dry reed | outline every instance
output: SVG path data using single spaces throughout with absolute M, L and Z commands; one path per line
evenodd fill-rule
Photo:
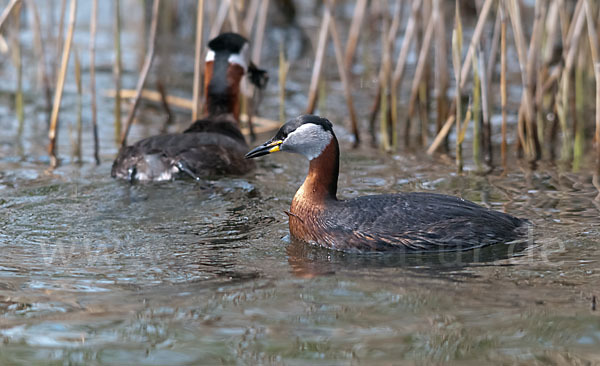
M 167 133 L 170 125 L 172 125 L 174 118 L 167 98 L 168 94 L 164 85 L 160 80 L 157 80 L 156 87 L 159 93 L 162 107 L 165 112 L 166 116 L 165 120 L 161 129 L 161 133 Z
M 446 41 L 445 21 L 444 16 L 444 4 L 442 0 L 433 0 L 432 21 L 435 25 L 435 49 L 434 53 L 435 69 L 435 87 L 437 94 L 437 102 L 436 133 L 441 130 L 447 111 L 447 100 L 446 96 L 449 82 L 447 66 Z
M 220 32 L 224 24 L 226 18 L 229 12 L 230 0 L 224 0 L 226 1 L 221 1 L 215 18 L 210 30 L 209 37 L 211 39 L 217 36 Z
M 152 17 L 150 29 L 150 34 L 148 44 L 148 50 L 136 89 L 136 95 L 134 99 L 133 105 L 129 111 L 124 130 L 121 137 L 121 146 L 125 146 L 127 142 L 127 137 L 137 109 L 139 105 L 141 94 L 153 60 L 155 52 L 156 38 L 158 19 L 160 4 L 161 0 L 153 0 Z
M 481 51 L 479 47 L 474 56 L 477 61 L 473 63 L 473 102 L 472 106 L 473 122 L 473 135 L 472 148 L 473 160 L 477 171 L 482 171 L 481 148 L 482 141 L 481 136 L 481 102 L 482 104 L 481 90 L 480 65 L 478 61 L 481 57 Z
M 258 16 L 257 25 L 255 36 L 252 47 L 252 60 L 256 65 L 260 65 L 262 48 L 266 26 L 266 21 L 268 12 L 269 4 L 269 0 L 262 0 L 261 5 Z
M 13 18 L 13 27 L 14 29 L 11 35 L 12 50 L 11 54 L 13 63 L 16 70 L 17 77 L 17 81 L 15 97 L 15 106 L 18 123 L 18 136 L 21 136 L 24 128 L 24 118 L 25 120 L 24 112 L 23 89 L 23 68 L 21 46 L 20 36 L 22 3 L 20 2 L 15 5 L 14 11 L 11 14 Z
M 192 111 L 192 120 L 196 121 L 199 117 L 201 112 L 201 88 L 203 61 L 203 49 L 202 42 L 203 38 L 204 0 L 197 0 L 196 27 L 196 31 L 194 65 L 193 95 L 194 107 Z
M 380 121 L 381 146 L 386 151 L 391 151 L 392 138 L 390 134 L 390 120 L 388 111 L 390 109 L 388 105 L 389 97 L 389 77 L 391 65 L 391 43 L 388 41 L 391 37 L 392 28 L 386 15 L 382 13 L 383 21 L 383 32 L 381 32 L 382 41 L 382 58 L 378 82 L 379 105 L 381 106 Z M 372 132 L 372 140 L 376 140 L 374 135 Z M 371 131 L 375 131 L 373 127 Z
M 92 8 L 90 24 L 90 42 L 89 46 L 90 68 L 90 86 L 91 108 L 91 113 L 92 129 L 94 144 L 94 158 L 96 165 L 100 165 L 99 150 L 99 141 L 97 121 L 97 104 L 96 95 L 95 72 L 95 56 L 96 44 L 97 22 L 97 18 L 98 0 L 92 0 Z
M 11 13 L 15 6 L 21 2 L 21 0 L 11 0 L 4 10 L 2 12 L 0 15 L 0 31 L 7 18 Z
M 479 43 L 487 17 L 491 8 L 492 2 L 491 0 L 487 0 L 483 5 L 476 24 L 467 53 L 461 69 L 459 78 L 454 78 L 460 81 L 459 89 L 464 89 L 465 85 L 471 65 L 472 57 L 475 46 Z M 442 127 L 442 128 L 434 140 L 435 144 L 431 144 L 427 151 L 428 154 L 433 154 L 441 144 L 451 129 Z M 450 124 L 450 119 L 452 118 L 452 114 L 456 114 L 457 102 L 456 98 L 450 108 L 451 112 L 443 126 Z M 455 120 L 458 125 L 460 120 Z M 458 5 L 457 3 L 455 8 L 458 9 Z
M 278 73 L 279 95 L 279 120 L 282 124 L 286 122 L 285 107 L 285 87 L 288 73 L 290 65 L 289 61 L 286 60 L 284 50 L 283 44 L 280 44 L 279 55 L 279 69 Z
M 60 71 L 58 75 L 50 125 L 49 132 L 49 144 L 48 151 L 51 161 L 51 167 L 55 168 L 58 164 L 58 160 L 56 154 L 56 142 L 58 130 L 58 118 L 62 97 L 66 76 L 70 53 L 74 32 L 76 17 L 77 0 L 71 0 L 69 15 L 69 27 L 62 54 Z
M 462 82 L 461 67 L 461 54 L 463 41 L 462 26 L 462 22 L 460 16 L 459 2 L 456 0 L 455 5 L 455 25 L 452 34 L 452 62 L 456 81 L 455 102 L 456 107 L 455 108 L 456 118 L 455 116 L 457 138 L 455 150 L 457 171 L 460 173 L 463 169 L 462 146 L 462 142 L 459 136 L 461 129 L 462 108 L 461 107 Z
M 367 3 L 367 0 L 357 0 L 354 10 L 351 24 L 348 37 L 348 41 L 346 47 L 344 55 L 344 65 L 347 70 L 351 69 L 353 60 L 359 37 L 359 33 L 361 28 Z
M 482 148 L 483 150 L 485 163 L 490 167 L 492 166 L 493 158 L 492 152 L 491 129 L 489 99 L 488 80 L 487 69 L 486 71 L 483 52 L 480 49 L 477 53 L 479 77 L 481 88 L 481 105 L 482 131 Z
M 231 27 L 231 31 L 238 33 L 242 32 L 239 22 L 238 14 L 236 5 L 236 1 L 232 0 L 228 0 L 229 2 L 229 9 L 228 13 L 230 25 Z
M 245 20 L 244 18 L 243 24 L 244 30 L 246 35 L 251 35 L 255 19 L 257 15 L 259 6 L 260 0 L 251 0 L 247 10 Z
M 600 53 L 599 49 L 600 45 L 598 35 L 593 17 L 592 8 L 590 0 L 585 0 L 585 11 L 588 33 L 588 38 L 590 46 L 590 51 L 593 65 L 593 69 L 595 80 L 595 91 L 596 95 L 595 102 L 596 111 L 595 118 L 595 136 L 596 158 L 596 167 L 597 173 L 600 173 Z
M 502 125 L 501 130 L 502 137 L 501 148 L 501 158 L 503 170 L 505 173 L 507 169 L 507 90 L 506 83 L 507 61 L 506 35 L 507 27 L 507 23 L 503 1 L 499 4 L 499 9 L 501 21 L 501 69 L 500 82 L 501 104 Z
M 396 112 L 395 94 L 391 93 L 391 56 L 393 49 L 393 42 L 396 37 L 399 27 L 401 15 L 401 3 L 397 0 L 395 6 L 391 25 L 388 26 L 388 18 L 383 14 L 383 22 L 384 30 L 382 33 L 382 60 L 379 73 L 378 82 L 378 98 L 375 100 L 371 118 L 370 128 L 373 142 L 376 142 L 376 137 L 374 133 L 375 115 L 381 104 L 380 126 L 382 146 L 384 150 L 389 151 L 396 148 L 397 142 L 397 126 L 396 121 L 397 117 Z
M 38 60 L 38 69 L 39 77 L 42 81 L 45 99 L 48 125 L 49 123 L 49 118 L 52 105 L 52 94 L 49 77 L 46 65 L 46 53 L 42 35 L 40 18 L 36 3 L 32 0 L 27 0 L 26 4 L 32 13 L 34 32 L 34 41 L 36 53 L 36 57 Z
M 577 8 L 567 36 L 567 47 L 563 54 L 565 61 L 565 66 L 562 74 L 561 83 L 561 98 L 557 104 L 558 114 L 563 140 L 561 152 L 561 159 L 565 162 L 571 161 L 572 157 L 572 143 L 571 132 L 568 126 L 567 115 L 568 117 L 568 104 L 571 80 L 571 76 L 577 53 L 578 43 L 583 28 L 585 17 L 582 10 L 583 1 L 579 0 L 578 5 L 578 12 Z
M 119 142 L 121 138 L 122 122 L 122 101 L 120 96 L 120 92 L 122 85 L 122 80 L 121 76 L 122 72 L 121 39 L 121 27 L 120 4 L 120 0 L 115 0 L 113 5 L 114 15 L 114 47 L 115 51 L 114 56 L 115 58 L 113 68 L 113 73 L 116 91 L 117 91 L 114 108 L 114 134 L 115 141 Z
M 588 78 L 594 73 L 596 114 L 593 151 L 600 171 L 600 61 L 597 23 L 600 18 L 598 4 L 589 0 L 578 0 L 576 4 L 564 0 L 536 1 L 532 19 L 527 19 L 523 4 L 516 0 L 482 0 L 477 3 L 476 23 L 463 50 L 461 16 L 457 0 L 453 9 L 440 0 L 418 0 L 408 3 L 397 0 L 391 23 L 389 15 L 378 20 L 383 27 L 369 26 L 369 30 L 383 29 L 380 37 L 382 54 L 372 118 L 374 124 L 376 114 L 381 117 L 381 145 L 388 151 L 396 148 L 400 87 L 407 65 L 413 62 L 409 56 L 413 47 L 416 61 L 407 104 L 407 119 L 413 119 L 417 107 L 420 121 L 420 131 L 410 131 L 408 121 L 403 135 L 408 140 L 413 132 L 418 132 L 424 144 L 430 128 L 438 132 L 426 152 L 431 154 L 446 142 L 450 132 L 456 137 L 456 163 L 459 170 L 463 167 L 462 145 L 472 115 L 473 121 L 473 163 L 479 170 L 485 162 L 490 167 L 493 159 L 491 121 L 497 102 L 492 94 L 498 83 L 500 88 L 501 136 L 500 150 L 502 167 L 507 171 L 510 152 L 507 147 L 509 133 L 530 162 L 553 155 L 553 141 L 560 139 L 561 159 L 575 170 L 581 168 L 591 144 L 590 123 L 585 113 L 590 97 Z M 359 129 L 349 77 L 355 53 L 361 42 L 371 42 L 373 37 L 360 37 L 368 1 L 357 0 L 348 30 L 342 29 L 333 14 L 334 1 L 325 1 L 310 84 L 307 112 L 313 113 L 318 102 L 323 113 L 327 85 L 321 76 L 328 45 L 328 37 L 331 32 L 336 62 L 354 134 L 358 142 Z M 215 37 L 228 19 L 230 29 L 253 39 L 252 60 L 259 65 L 270 0 L 254 0 L 244 3 L 234 0 L 207 3 L 198 0 L 194 65 L 193 119 L 201 115 L 202 43 L 206 17 L 211 19 L 210 36 Z M 48 97 L 52 86 L 47 74 L 56 73 L 56 92 L 53 99 L 49 133 L 52 165 L 56 167 L 56 144 L 59 122 L 58 118 L 73 34 L 75 0 L 57 2 L 59 21 L 51 19 L 50 34 L 58 34 L 56 48 L 61 53 L 60 64 L 47 73 L 42 32 L 35 1 L 25 0 L 31 11 L 31 26 L 37 62 L 37 73 Z M 136 87 L 136 97 L 127 117 L 126 127 L 121 132 L 121 87 L 120 0 L 114 0 L 115 25 L 114 30 L 115 59 L 114 68 L 116 89 L 115 112 L 115 131 L 120 141 L 125 143 L 152 61 L 156 39 L 156 13 L 159 0 L 154 0 L 151 30 L 143 67 Z M 90 24 L 90 72 L 91 118 L 94 131 L 94 159 L 99 163 L 95 72 L 95 43 L 97 23 L 97 0 L 93 0 Z M 456 85 L 454 101 L 448 102 L 449 77 L 445 17 L 453 10 L 456 20 L 451 53 Z M 10 49 L 16 69 L 16 110 L 21 131 L 23 123 L 23 95 L 18 43 L 11 37 Z M 518 83 L 522 90 L 520 108 L 516 111 L 518 126 L 508 126 L 508 89 L 515 84 L 510 75 L 519 75 Z M 279 74 L 280 120 L 285 120 L 285 83 L 289 66 L 281 50 Z M 512 49 L 506 34 L 509 19 L 520 69 L 519 74 L 507 73 Z M 428 116 L 429 78 L 430 68 L 435 78 L 435 121 L 429 127 Z M 399 52 L 394 59 L 394 50 L 400 27 L 400 3 L 410 10 Z M 11 14 L 17 24 L 20 0 L 10 0 L 0 15 L 0 28 Z M 77 109 L 81 108 L 81 66 L 76 59 Z M 472 100 L 465 114 L 462 92 L 470 93 Z M 374 9 L 391 10 L 388 2 L 372 2 Z M 484 37 L 486 27 L 493 31 L 490 44 Z M 562 47 L 562 63 L 556 61 L 555 53 Z M 170 99 L 166 92 L 159 87 L 165 105 Z M 252 105 L 245 101 L 246 115 L 252 115 Z M 499 7 L 492 21 L 489 15 L 496 3 Z M 65 22 L 69 25 L 64 42 Z M 342 38 L 347 35 L 347 41 L 343 49 Z M 587 23 L 587 38 L 582 32 Z
M 74 53 L 74 62 L 75 68 L 74 68 L 76 88 L 77 89 L 76 112 L 76 137 L 74 150 L 74 154 L 77 158 L 77 162 L 82 162 L 82 98 L 82 88 L 81 65 L 79 55 L 77 50 L 75 48 Z
M 309 89 L 308 101 L 306 111 L 306 113 L 311 114 L 313 113 L 316 105 L 318 87 L 324 59 L 329 31 L 329 24 L 331 20 L 331 13 L 329 12 L 327 7 L 325 7 L 323 18 L 322 18 L 320 27 L 316 53 Z
M 425 67 L 427 63 L 426 59 L 428 58 L 431 43 L 434 29 L 434 23 L 430 21 L 427 26 L 425 34 L 423 39 L 423 43 L 418 57 L 417 66 L 413 80 L 411 88 L 411 94 L 409 99 L 408 110 L 408 118 L 412 118 L 414 111 L 414 106 L 417 98 L 418 88 L 424 74 Z
M 333 4 L 333 0 L 326 0 L 326 4 L 325 9 L 326 13 L 329 13 L 330 20 L 329 25 L 330 30 L 333 41 L 336 61 L 346 100 L 348 109 L 350 115 L 351 127 L 354 138 L 354 145 L 357 146 L 360 142 L 360 138 L 357 117 L 353 102 L 353 99 L 347 74 L 347 71 L 344 66 L 342 47 L 335 20 L 331 15 Z
M 66 12 L 66 8 L 67 0 L 61 0 L 59 16 L 58 32 L 56 46 L 57 48 L 56 53 L 56 57 L 54 60 L 54 69 L 53 67 L 54 77 L 58 74 L 60 65 L 58 63 L 59 57 L 62 53 L 62 49 L 64 40 L 63 38 L 64 26 L 64 20 Z

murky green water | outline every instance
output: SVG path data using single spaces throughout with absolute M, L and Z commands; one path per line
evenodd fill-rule
M 92 164 L 88 114 L 84 114 L 84 161 L 80 166 L 70 158 L 69 126 L 74 120 L 75 90 L 67 88 L 59 150 L 64 164 L 52 173 L 47 170 L 44 105 L 33 85 L 28 88 L 25 135 L 18 137 L 12 102 L 11 65 L 4 63 L 1 77 L 6 80 L 0 101 L 0 205 L 0 364 L 171 365 L 220 364 L 383 364 L 444 362 L 480 364 L 484 362 L 528 364 L 600 363 L 600 310 L 592 310 L 593 296 L 600 297 L 600 207 L 589 173 L 563 173 L 546 165 L 533 172 L 514 164 L 507 176 L 454 175 L 450 158 L 427 158 L 420 152 L 387 156 L 366 146 L 353 151 L 347 133 L 338 129 L 342 150 L 340 197 L 349 198 L 364 194 L 405 191 L 431 191 L 456 195 L 533 221 L 528 245 L 517 247 L 501 246 L 458 255 L 438 256 L 348 255 L 303 246 L 289 241 L 285 211 L 305 175 L 308 163 L 293 155 L 279 154 L 260 159 L 258 171 L 244 178 L 197 182 L 188 181 L 132 186 L 109 178 L 111 160 L 116 153 L 112 125 L 112 99 L 99 97 L 102 164 L 98 168 Z M 305 106 L 304 94 L 310 66 L 300 61 L 290 77 L 288 115 L 295 115 Z M 149 106 L 141 110 L 140 120 L 146 121 L 134 127 L 131 141 L 157 132 L 162 122 L 161 111 Z M 192 89 L 185 81 L 193 67 L 186 57 L 183 68 L 169 74 L 173 93 L 185 95 Z M 271 60 L 272 82 L 263 107 L 265 115 L 277 117 L 275 61 Z M 99 92 L 112 87 L 109 55 L 100 56 Z M 126 65 L 125 84 L 133 86 L 137 70 L 134 53 Z M 342 94 L 334 83 L 326 113 L 333 114 Z M 364 118 L 371 99 L 356 102 Z M 110 37 L 100 38 L 99 49 L 110 50 Z M 133 31 L 123 38 L 125 45 L 137 42 Z M 110 18 L 103 21 L 104 32 L 110 32 Z M 181 114 L 178 121 L 185 126 L 186 115 Z M 82 49 L 88 40 L 82 36 Z

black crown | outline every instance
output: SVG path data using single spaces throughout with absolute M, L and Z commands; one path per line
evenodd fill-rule
M 212 51 L 217 52 L 228 52 L 232 54 L 236 54 L 240 52 L 244 45 L 248 42 L 245 38 L 238 34 L 234 33 L 223 33 L 218 36 L 210 41 L 209 40 L 208 46 Z

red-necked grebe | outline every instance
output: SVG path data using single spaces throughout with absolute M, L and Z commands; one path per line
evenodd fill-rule
M 245 75 L 250 82 L 261 88 L 266 84 L 267 77 L 265 71 L 256 68 L 249 60 L 248 41 L 243 37 L 234 33 L 223 33 L 209 42 L 205 66 L 205 103 L 206 115 L 194 123 L 182 133 L 175 133 L 153 136 L 121 149 L 112 167 L 111 176 L 132 181 L 159 181 L 170 180 L 180 176 L 190 176 L 194 178 L 227 175 L 239 175 L 247 173 L 254 168 L 254 164 L 249 164 L 244 158 L 244 153 L 248 150 L 248 146 L 239 128 L 239 105 L 240 83 Z
M 467 250 L 492 244 L 513 241 L 521 236 L 527 221 L 499 212 L 487 209 L 458 197 L 429 193 L 407 193 L 364 196 L 348 200 L 338 200 L 336 196 L 339 167 L 339 146 L 330 121 L 314 115 L 303 115 L 284 124 L 273 138 L 245 155 L 248 159 L 279 151 L 294 152 L 305 156 L 310 162 L 308 174 L 304 182 L 294 196 L 289 214 L 289 227 L 292 237 L 305 242 L 336 250 L 354 252 L 374 252 L 387 251 L 422 252 Z

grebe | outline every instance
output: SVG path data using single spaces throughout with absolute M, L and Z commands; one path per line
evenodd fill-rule
M 175 133 L 153 136 L 121 149 L 112 167 L 111 176 L 132 181 L 158 181 L 171 180 L 178 176 L 190 176 L 196 179 L 200 177 L 245 174 L 254 168 L 254 164 L 249 164 L 244 158 L 244 153 L 248 150 L 248 146 L 239 128 L 239 102 L 240 84 L 245 73 L 253 84 L 260 88 L 264 87 L 267 79 L 266 72 L 255 67 L 249 60 L 248 40 L 236 33 L 224 33 L 213 39 L 208 44 L 209 50 L 206 57 L 205 76 L 205 98 L 206 115 L 194 123 L 182 133 Z
M 339 145 L 329 120 L 313 115 L 303 115 L 285 123 L 273 138 L 246 154 L 246 158 L 253 158 L 279 151 L 293 152 L 303 155 L 310 161 L 308 175 L 294 196 L 288 213 L 291 236 L 298 240 L 336 250 L 351 252 L 374 252 L 389 251 L 422 252 L 467 250 L 492 244 L 512 241 L 520 237 L 527 221 L 499 212 L 486 209 L 476 204 L 457 197 L 430 193 L 407 193 L 364 196 L 348 200 L 338 200 L 336 196 L 339 167 Z

